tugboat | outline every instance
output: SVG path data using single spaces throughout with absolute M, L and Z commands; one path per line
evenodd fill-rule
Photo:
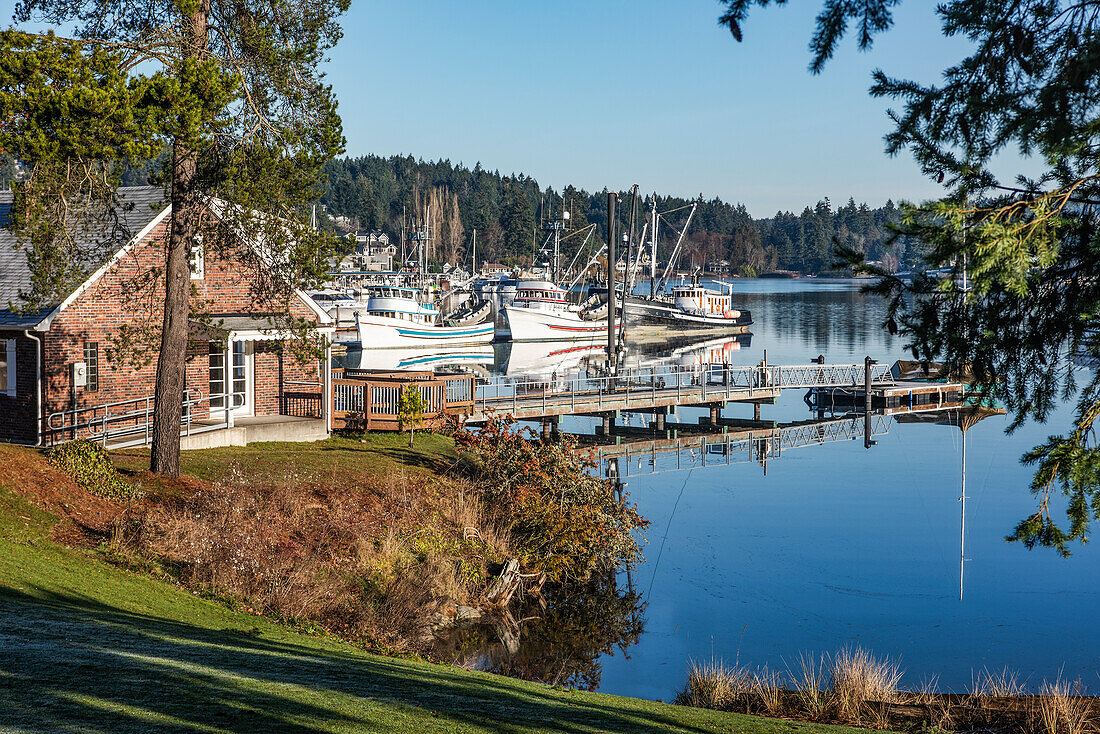
M 688 330 L 702 330 L 732 332 L 743 331 L 753 323 L 749 310 L 733 309 L 731 284 L 719 283 L 723 291 L 716 291 L 699 284 L 698 271 L 692 275 L 691 284 L 674 285 L 669 295 L 663 292 L 669 276 L 673 271 L 697 205 L 693 204 L 684 226 L 679 232 L 675 246 L 660 280 L 656 279 L 656 256 L 659 222 L 664 217 L 656 212 L 656 197 L 654 197 L 649 226 L 650 238 L 650 274 L 651 292 L 648 298 L 631 293 L 632 277 L 627 279 L 627 292 L 623 298 L 621 308 L 624 320 L 633 326 Z
M 697 276 L 693 276 L 691 283 L 673 286 L 670 295 L 649 298 L 627 296 L 623 307 L 628 324 L 686 329 L 736 331 L 745 329 L 752 324 L 751 311 L 732 308 L 732 284 L 718 283 L 724 289 L 720 292 L 700 285 Z

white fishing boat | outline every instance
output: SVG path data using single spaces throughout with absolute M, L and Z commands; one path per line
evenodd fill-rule
M 679 258 L 686 233 L 698 205 L 693 203 L 685 224 L 679 231 L 676 242 L 663 273 L 658 280 L 656 269 L 658 234 L 663 215 L 658 213 L 654 196 L 651 212 L 651 218 L 643 232 L 643 241 L 647 230 L 650 234 L 649 245 L 650 291 L 648 297 L 636 293 L 633 288 L 635 275 L 640 264 L 644 248 L 639 242 L 637 257 L 626 281 L 626 296 L 620 303 L 623 316 L 632 327 L 637 326 L 676 331 L 703 330 L 714 332 L 734 332 L 743 330 L 752 324 L 751 312 L 744 309 L 734 309 L 732 301 L 732 284 L 718 283 L 720 291 L 703 286 L 694 275 L 691 283 L 673 286 L 670 293 L 665 293 L 665 285 Z
M 522 281 L 517 284 L 515 296 L 511 305 L 502 307 L 501 311 L 507 323 L 511 341 L 592 341 L 607 333 L 608 323 L 606 313 L 598 311 L 587 311 L 567 302 L 565 290 L 548 281 Z
M 342 327 L 353 327 L 355 322 L 355 312 L 364 308 L 365 304 L 357 300 L 345 291 L 334 288 L 307 292 L 311 299 L 321 308 L 333 318 L 338 328 Z M 345 332 L 349 331 L 345 328 Z
M 360 345 L 365 349 L 396 348 L 443 344 L 451 346 L 490 343 L 495 335 L 492 321 L 473 324 L 449 326 L 442 324 L 438 310 L 433 304 L 421 302 L 418 291 L 412 288 L 392 286 L 380 286 L 370 289 L 364 309 L 356 312 L 356 326 Z

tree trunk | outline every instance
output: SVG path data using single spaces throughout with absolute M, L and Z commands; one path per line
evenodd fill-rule
M 180 476 L 180 432 L 186 383 L 190 281 L 190 252 L 203 204 L 197 178 L 197 153 L 178 137 L 173 146 L 170 227 L 166 254 L 164 310 L 161 343 L 157 365 L 150 468 L 153 473 L 173 477 Z M 208 0 L 185 21 L 184 56 L 201 56 L 206 48 Z

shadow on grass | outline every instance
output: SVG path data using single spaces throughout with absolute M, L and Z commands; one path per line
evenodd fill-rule
M 103 731 L 192 731 L 286 732 L 329 731 L 629 731 L 633 732 L 700 731 L 643 704 L 625 700 L 621 709 L 603 699 L 524 685 L 509 679 L 336 650 L 326 653 L 301 644 L 264 639 L 251 629 L 211 630 L 156 617 L 130 613 L 75 594 L 42 592 L 33 596 L 0 586 L 0 730 L 69 730 L 82 727 Z

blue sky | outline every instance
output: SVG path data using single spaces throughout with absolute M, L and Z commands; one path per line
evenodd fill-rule
M 443 158 L 507 172 L 524 172 L 555 188 L 571 182 L 591 190 L 640 184 L 642 191 L 711 196 L 743 202 L 754 216 L 770 216 L 780 209 L 799 210 L 825 196 L 840 204 L 850 196 L 877 206 L 888 198 L 918 200 L 938 195 L 939 187 L 924 178 L 907 154 L 891 159 L 884 155 L 882 137 L 890 128 L 886 102 L 867 95 L 872 69 L 925 82 L 936 82 L 943 68 L 966 54 L 966 41 L 942 38 L 930 1 L 910 0 L 898 9 L 895 28 L 877 39 L 871 52 L 859 53 L 851 37 L 820 76 L 808 73 L 808 45 L 820 1 L 804 0 L 752 13 L 740 45 L 716 21 L 722 7 L 713 0 L 566 0 L 538 3 L 521 0 L 488 0 L 469 2 L 355 0 L 344 20 L 345 37 L 332 56 L 328 77 L 337 92 L 350 155 L 408 153 L 427 159 Z

